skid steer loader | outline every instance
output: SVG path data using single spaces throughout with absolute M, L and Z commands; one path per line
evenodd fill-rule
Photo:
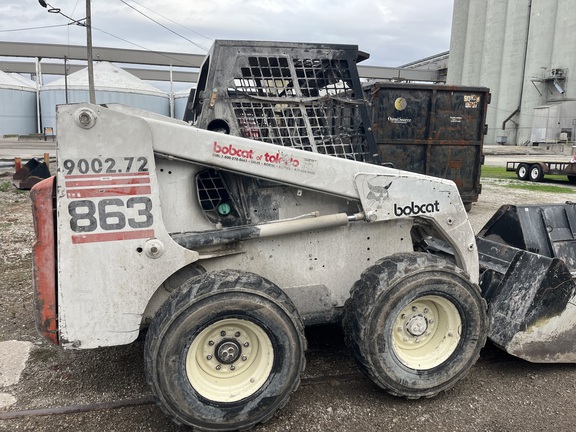
M 159 405 L 175 422 L 205 431 L 247 429 L 271 418 L 298 387 L 305 360 L 304 326 L 342 321 L 346 341 L 360 368 L 376 385 L 393 395 L 410 398 L 431 397 L 454 386 L 473 366 L 488 335 L 488 318 L 478 282 L 480 265 L 476 241 L 455 183 L 378 165 L 355 65 L 363 56 L 352 46 L 278 44 L 277 56 L 236 56 L 244 76 L 198 92 L 190 106 L 195 125 L 120 105 L 63 104 L 57 110 L 57 175 L 38 183 L 32 191 L 36 240 L 33 250 L 35 307 L 38 330 L 51 342 L 67 349 L 87 349 L 132 343 L 146 328 L 145 367 L 147 380 Z M 218 97 L 236 98 L 234 112 L 219 111 Z M 206 81 L 209 68 L 202 67 L 199 84 Z

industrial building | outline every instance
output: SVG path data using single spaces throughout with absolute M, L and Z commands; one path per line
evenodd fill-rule
M 162 113 L 169 102 L 169 114 L 180 119 L 186 106 L 188 90 L 184 92 L 175 92 L 171 89 L 169 93 L 160 94 L 158 89 L 144 88 L 142 81 L 161 81 L 173 83 L 186 83 L 188 88 L 194 87 L 198 77 L 198 70 L 204 59 L 204 55 L 109 48 L 105 47 L 93 47 L 93 57 L 98 60 L 96 65 L 108 62 L 109 66 L 96 66 L 103 73 L 96 77 L 96 103 L 119 102 Z M 68 94 L 69 102 L 76 102 L 82 99 L 87 101 L 87 75 L 83 64 L 77 64 L 88 60 L 86 47 L 78 46 L 13 42 L 0 42 L 0 71 L 9 72 L 11 77 L 18 77 L 20 73 L 33 75 L 37 78 L 30 91 L 40 95 L 39 103 L 32 106 L 27 103 L 23 109 L 31 119 L 38 118 L 37 124 L 28 121 L 26 126 L 17 130 L 12 127 L 13 123 L 9 118 L 12 114 L 0 112 L 0 136 L 7 134 L 42 132 L 44 128 L 54 129 L 55 104 L 66 102 L 65 95 Z M 428 82 L 445 82 L 445 67 L 443 72 L 432 68 L 417 70 L 410 68 L 401 68 L 359 65 L 358 69 L 362 78 L 377 80 L 417 81 Z M 64 75 L 63 79 L 42 86 L 43 75 Z M 0 81 L 0 90 L 12 91 L 13 87 Z M 116 82 L 116 78 L 121 76 L 123 82 L 110 88 L 108 82 Z
M 28 80 L 17 74 L 8 74 L 0 71 L 0 105 L 0 131 L 7 131 L 14 134 L 25 134 L 36 129 L 36 100 L 37 96 L 34 82 Z
M 575 137 L 576 117 L 576 11 L 573 0 L 456 0 L 454 4 L 454 10 L 447 80 L 448 84 L 460 85 L 485 86 L 491 88 L 492 100 L 487 115 L 488 131 L 484 143 L 488 144 L 570 146 Z
M 166 116 L 170 115 L 168 94 L 167 94 L 109 62 L 95 62 L 94 67 L 94 75 L 96 99 L 96 104 L 118 103 L 139 108 Z M 56 131 L 56 106 L 60 104 L 84 102 L 89 99 L 88 76 L 87 68 L 85 68 L 45 85 L 40 88 L 40 103 L 42 107 L 42 124 L 44 128 L 48 127 Z
M 488 129 L 484 142 L 488 144 L 570 146 L 576 136 L 576 58 L 573 54 L 576 47 L 576 9 L 572 0 L 456 0 L 454 6 L 450 51 L 394 68 L 358 66 L 363 78 L 413 82 L 423 81 L 465 86 L 490 87 L 492 97 L 487 116 Z M 169 70 L 171 79 L 194 83 L 202 57 L 170 53 L 162 58 L 153 58 L 150 53 L 102 48 L 94 48 L 97 59 L 117 62 L 128 61 L 133 64 L 164 64 L 168 58 L 180 60 L 174 65 L 181 70 Z M 3 52 L 7 55 L 27 57 L 64 58 L 64 53 L 77 59 L 84 60 L 85 47 L 45 46 L 0 42 Z M 26 67 L 33 69 L 32 64 L 0 62 L 1 70 L 15 72 L 26 72 Z M 171 94 L 172 111 L 178 118 L 186 101 L 185 95 Z M 149 75 L 160 71 L 131 70 L 124 68 L 142 79 L 162 79 Z M 44 64 L 44 72 L 57 73 L 58 65 Z M 13 86 L 3 83 L 3 90 L 13 91 Z M 31 89 L 18 88 L 20 92 L 31 93 Z M 0 128 L 3 133 L 18 131 Z M 41 116 L 44 124 L 46 112 Z

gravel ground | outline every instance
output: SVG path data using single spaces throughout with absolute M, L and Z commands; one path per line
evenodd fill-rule
M 360 376 L 344 345 L 340 329 L 336 326 L 323 326 L 307 329 L 309 348 L 303 384 L 293 396 L 289 404 L 267 423 L 257 427 L 254 431 L 413 431 L 426 429 L 438 431 L 526 431 L 573 430 L 576 418 L 573 407 L 576 394 L 576 365 L 535 365 L 511 357 L 488 344 L 469 375 L 452 389 L 432 399 L 411 401 L 390 397 Z M 17 400 L 13 405 L 0 409 L 0 416 L 7 412 L 138 399 L 151 397 L 144 378 L 142 341 L 126 346 L 84 351 L 64 351 L 49 345 L 40 339 L 35 330 L 32 311 L 31 254 L 33 231 L 28 193 L 9 189 L 0 193 L 0 342 L 9 340 L 30 341 L 34 346 L 19 383 L 0 388 L 0 393 L 12 395 Z M 156 406 L 146 403 L 140 406 L 63 415 L 33 416 L 11 420 L 0 420 L 0 431 L 177 431 L 186 430 L 171 423 Z M 479 230 L 499 206 L 505 203 L 531 203 L 562 202 L 576 198 L 568 183 L 563 183 L 567 188 L 565 193 L 539 193 L 506 188 L 506 182 L 487 181 L 483 182 L 483 192 L 469 215 L 475 231 Z M 345 373 L 346 380 L 329 377 Z M 0 177 L 0 187 L 10 178 Z

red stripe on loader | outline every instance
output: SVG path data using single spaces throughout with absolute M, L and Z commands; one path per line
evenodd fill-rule
M 154 238 L 154 230 L 138 230 L 136 231 L 119 231 L 108 233 L 101 233 L 78 235 L 72 235 L 72 244 L 79 244 L 101 242 L 117 241 L 147 238 Z

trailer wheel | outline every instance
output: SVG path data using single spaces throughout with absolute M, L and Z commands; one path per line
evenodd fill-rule
M 530 167 L 529 176 L 530 181 L 537 182 L 541 182 L 544 177 L 543 171 L 541 166 L 539 164 L 535 164 Z
M 351 350 L 360 369 L 377 385 L 393 395 L 410 398 L 431 397 L 449 388 L 466 375 L 478 358 L 487 336 L 488 327 L 485 301 L 481 298 L 479 286 L 470 282 L 465 272 L 434 256 L 420 253 L 406 253 L 385 258 L 363 272 L 361 279 L 355 283 L 347 304 L 343 323 L 346 343 Z
M 203 431 L 245 430 L 267 420 L 288 402 L 290 395 L 297 389 L 305 362 L 304 354 L 306 347 L 303 325 L 293 304 L 280 288 L 264 278 L 251 273 L 228 270 L 207 273 L 189 280 L 169 297 L 157 313 L 148 332 L 145 348 L 145 360 L 147 380 L 159 405 L 177 424 L 184 424 Z
M 527 180 L 529 176 L 529 165 L 524 163 L 521 163 L 517 168 L 516 172 L 517 176 L 520 180 Z

